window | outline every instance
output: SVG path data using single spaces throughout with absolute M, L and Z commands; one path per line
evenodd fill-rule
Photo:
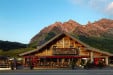
M 53 46 L 53 48 L 57 48 L 57 46 Z

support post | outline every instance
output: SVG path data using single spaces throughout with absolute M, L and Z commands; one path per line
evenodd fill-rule
M 108 56 L 106 56 L 105 59 L 105 64 L 108 65 L 109 64 L 108 61 Z
M 90 56 L 91 64 L 94 60 L 94 56 L 92 50 L 90 53 Z

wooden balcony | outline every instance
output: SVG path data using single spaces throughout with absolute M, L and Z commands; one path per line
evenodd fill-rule
M 53 48 L 53 54 L 56 55 L 78 55 L 79 53 L 77 48 Z

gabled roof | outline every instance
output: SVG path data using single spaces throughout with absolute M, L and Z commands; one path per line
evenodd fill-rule
M 97 52 L 102 53 L 109 56 L 113 56 L 113 54 L 103 51 L 100 50 L 92 47 L 84 43 L 78 39 L 65 32 L 63 32 L 59 34 L 54 37 L 44 44 L 38 48 L 34 50 L 29 51 L 19 54 L 19 56 L 23 56 L 31 54 L 37 52 L 46 46 L 59 37 L 63 35 L 65 35 L 78 42 L 84 46 L 85 46 L 87 50 L 92 51 L 93 51 Z

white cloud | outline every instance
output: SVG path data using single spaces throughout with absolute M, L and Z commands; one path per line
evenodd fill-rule
M 108 9 L 113 9 L 113 2 L 112 2 L 108 5 Z
M 111 0 L 70 0 L 71 3 L 79 5 L 83 7 L 89 7 L 90 8 L 96 12 L 97 12 L 101 13 L 111 18 L 113 18 L 112 15 L 113 17 L 113 1 Z M 110 16 L 111 16 L 112 17 L 110 17 Z
M 107 18 L 113 18 L 113 1 L 111 0 L 89 0 L 89 6 L 96 11 L 105 15 L 109 17 Z
M 112 2 L 109 4 L 108 5 L 106 8 L 106 13 L 110 13 L 108 14 L 113 15 L 113 2 Z
M 73 4 L 80 5 L 84 7 L 86 7 L 87 6 L 97 10 L 100 9 L 98 10 L 103 9 L 106 7 L 110 0 L 68 0 Z
M 106 6 L 108 4 L 108 0 L 89 0 L 88 4 L 90 4 L 88 5 L 94 9 L 99 10 L 101 9 L 102 11 Z

